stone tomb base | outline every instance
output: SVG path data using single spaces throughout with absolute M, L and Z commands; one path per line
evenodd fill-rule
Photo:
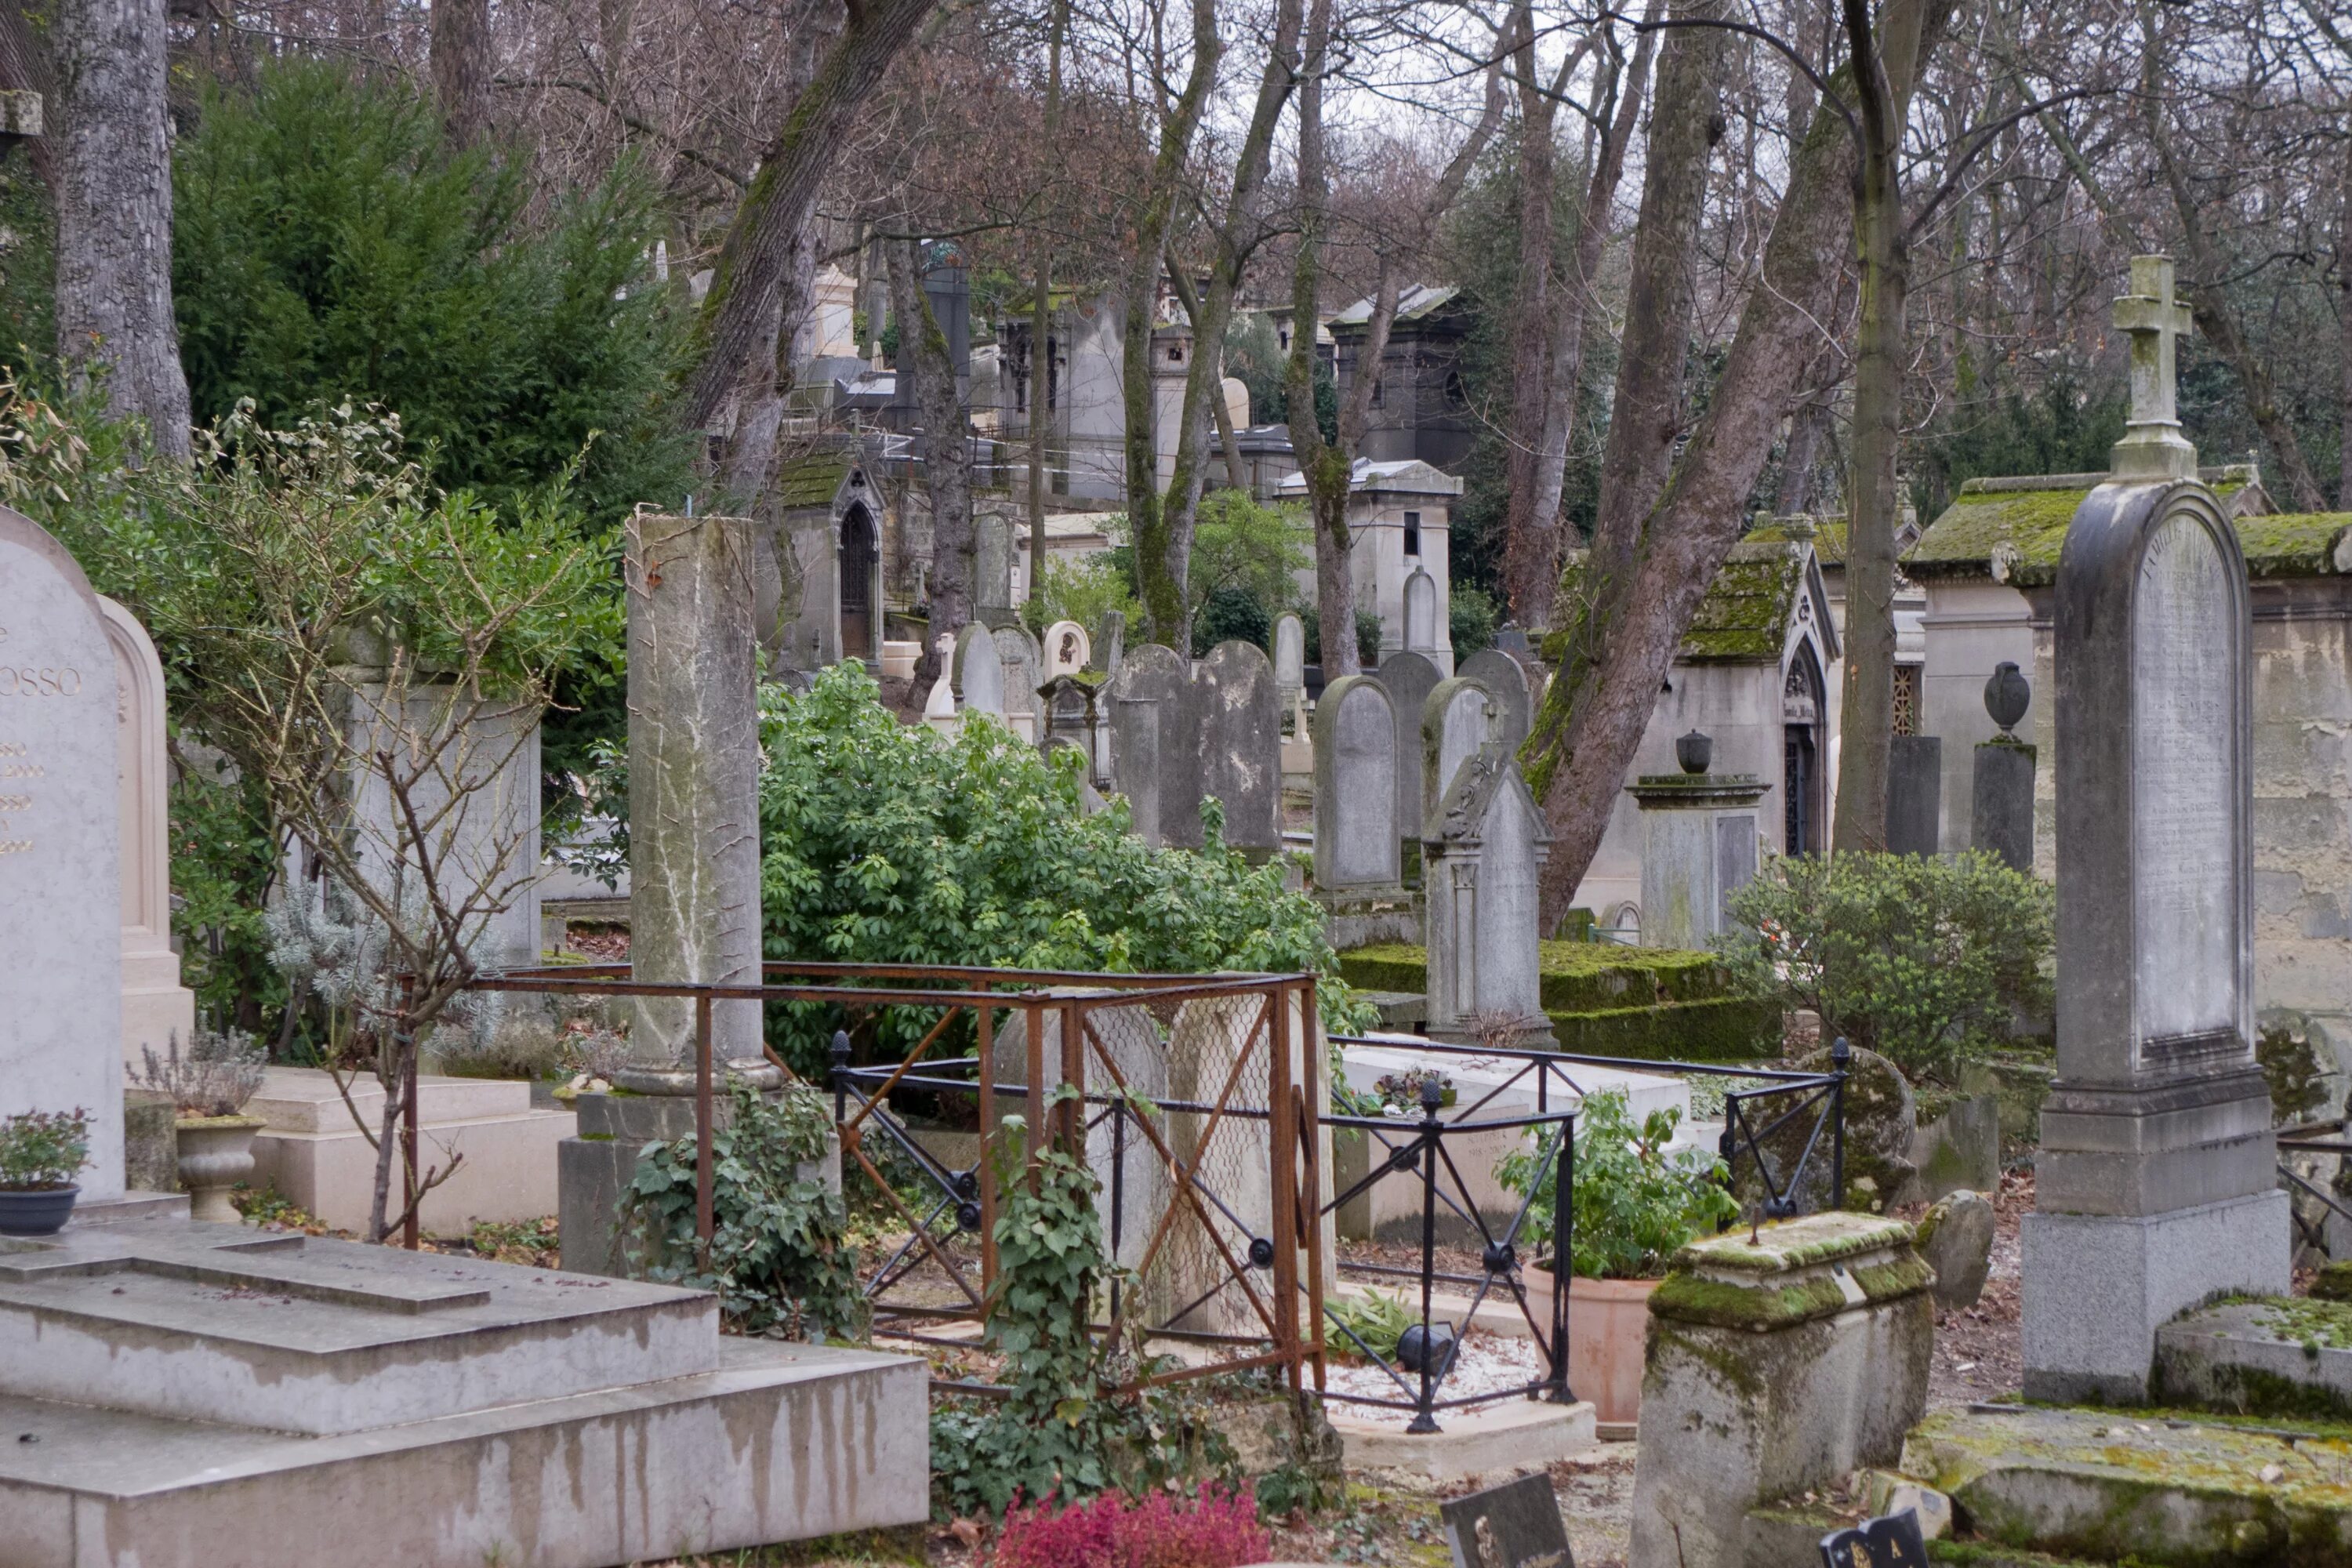
M 586 1568 L 913 1522 L 928 1513 L 927 1386 L 921 1362 L 872 1352 L 719 1339 L 715 1299 L 698 1292 L 221 1226 L 155 1221 L 0 1246 L 0 1427 L 18 1438 L 0 1446 L 0 1565 L 310 1568 L 320 1563 L 511 1563 Z
M 2275 1190 L 2153 1216 L 2116 1216 L 2037 1213 L 2025 1215 L 2021 1227 L 2023 1393 L 2033 1401 L 2141 1403 L 2147 1398 L 2158 1329 L 2184 1311 L 2225 1295 L 2284 1295 L 2290 1288 L 2290 1200 L 2285 1193 Z

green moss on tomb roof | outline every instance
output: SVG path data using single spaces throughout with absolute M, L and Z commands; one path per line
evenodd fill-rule
M 1789 541 L 1757 540 L 1752 536 L 1731 548 L 1682 641 L 1680 657 L 1690 661 L 1778 659 L 1798 595 L 1802 589 L 1806 554 L 1803 545 Z
M 2336 563 L 2336 551 L 2347 529 L 2352 529 L 2352 512 L 2290 513 L 2239 518 L 2235 522 L 2251 575 L 2257 578 L 2333 574 L 2340 570 Z
M 780 467 L 774 485 L 776 505 L 784 509 L 830 506 L 853 461 L 846 452 L 815 452 L 793 459 Z
M 2031 479 L 1970 479 L 1903 559 L 1906 574 L 1915 579 L 1994 576 L 2021 589 L 2053 583 L 2068 525 L 2090 490 L 2108 477 L 2102 474 L 2075 474 Z M 2253 576 L 2294 576 L 2332 572 L 2333 540 L 2352 519 L 2345 514 L 2268 514 L 2234 517 Z M 2232 467 L 2208 479 L 2227 512 L 2267 513 L 2267 502 L 2248 468 Z M 2314 545 L 2315 531 L 2327 535 L 2325 544 Z

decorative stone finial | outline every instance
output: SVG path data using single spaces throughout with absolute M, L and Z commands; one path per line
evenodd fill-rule
M 1684 773 L 1694 775 L 1706 774 L 1711 763 L 1713 742 L 1710 736 L 1695 729 L 1677 739 L 1675 742 L 1676 759 Z
M 2001 661 L 1982 689 L 1987 711 L 1998 727 L 2003 739 L 2014 739 L 2013 731 L 2027 710 L 2031 700 L 2031 686 L 2013 661 Z
M 2112 472 L 2117 479 L 2164 480 L 2194 478 L 2197 470 L 2195 447 L 2181 436 L 2176 410 L 2175 339 L 2194 328 L 2191 311 L 2174 296 L 2174 263 L 2168 256 L 2152 255 L 2131 259 L 2129 293 L 2113 302 L 2113 324 L 2131 336 L 2130 364 L 2131 405 L 2126 436 L 2112 448 Z

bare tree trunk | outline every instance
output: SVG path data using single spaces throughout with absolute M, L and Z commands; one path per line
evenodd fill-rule
M 1157 418 L 1153 395 L 1151 339 L 1169 236 L 1191 150 L 1223 50 L 1216 27 L 1215 0 L 1193 0 L 1192 61 L 1185 87 L 1163 121 L 1160 142 L 1137 217 L 1124 300 L 1122 377 L 1125 472 L 1129 523 L 1135 548 L 1144 623 L 1142 638 L 1189 653 L 1189 623 L 1181 562 L 1173 576 L 1160 567 L 1167 556 L 1168 534 L 1158 476 Z
M 1832 847 L 1837 852 L 1884 850 L 1893 719 L 1895 515 L 1903 377 L 1908 260 L 1899 164 L 1903 116 L 1883 61 L 1884 55 L 1915 58 L 1917 41 L 1894 36 L 1895 27 L 1918 26 L 1916 7 L 1890 8 L 1885 19 L 1888 35 L 1874 38 L 1868 0 L 1843 0 L 1843 13 L 1857 80 L 1862 160 L 1855 187 L 1855 227 L 1861 263 L 1857 355 L 1846 575 L 1848 587 L 1839 776 Z
M 430 65 L 436 97 L 442 113 L 446 134 L 453 143 L 468 146 L 488 132 L 493 65 L 488 0 L 432 0 L 430 10 Z
M 1856 149 L 1840 117 L 1818 113 L 1792 158 L 1789 182 L 1763 255 L 1761 279 L 1744 306 L 1735 338 L 1704 414 L 1642 532 L 1612 638 L 1564 659 L 1538 714 L 1526 754 L 1554 837 L 1543 877 L 1541 909 L 1546 930 L 1556 925 L 1591 861 L 1680 640 L 1745 521 L 1744 510 L 1785 415 L 1790 391 L 1787 367 L 1812 357 L 1852 237 Z M 1917 52 L 1921 59 L 1940 26 L 1944 0 L 1920 0 L 1933 9 Z M 1917 62 L 1906 60 L 1897 79 L 1906 96 Z M 1672 113 L 1675 100 L 1661 85 L 1656 111 Z
M 190 449 L 190 405 L 173 313 L 171 264 L 173 213 L 164 0 L 62 0 L 53 14 L 49 40 L 58 97 L 57 215 L 55 303 L 58 353 L 77 384 L 102 374 L 110 413 L 143 421 L 155 453 L 184 458 Z
M 1555 299 L 1546 374 L 1546 413 L 1538 444 L 1525 527 L 1512 540 L 1525 539 L 1524 599 L 1514 600 L 1514 616 L 1539 634 L 1553 624 L 1563 544 L 1560 514 L 1569 445 L 1580 392 L 1581 365 L 1592 290 L 1611 229 L 1611 216 L 1625 158 L 1645 94 L 1655 34 L 1643 31 L 1612 117 L 1607 100 L 1617 91 L 1618 67 L 1612 61 L 1599 118 L 1606 124 L 1598 143 L 1568 268 L 1552 288 Z M 1650 0 L 1643 20 L 1655 20 L 1663 0 Z
M 1545 573 L 1543 542 L 1533 536 L 1538 455 L 1549 410 L 1551 336 L 1541 326 L 1551 320 L 1557 155 L 1555 132 L 1558 100 L 1537 72 L 1536 29 L 1530 5 L 1524 0 L 1511 13 L 1512 72 L 1520 109 L 1518 158 L 1518 259 L 1512 318 L 1518 325 L 1513 354 L 1512 397 L 1507 451 L 1507 498 L 1503 575 L 1511 618 L 1522 626 L 1540 628 L 1538 605 L 1549 598 L 1549 589 L 1535 581 Z
M 794 262 L 820 185 L 858 109 L 933 5 L 933 0 L 875 0 L 850 9 L 846 25 L 818 64 L 807 86 L 794 96 L 726 234 L 698 323 L 700 355 L 680 404 L 681 424 L 689 430 L 708 430 L 738 390 L 779 392 L 776 323 L 798 317 L 806 303 Z
M 1041 229 L 1034 275 L 1030 357 L 1027 508 L 1031 541 L 1029 590 L 1033 599 L 1042 592 L 1047 552 L 1045 509 L 1051 357 L 1049 349 L 1052 250 Z M 1066 24 L 1067 0 L 1054 0 L 1049 22 L 1047 89 L 1044 110 L 1043 140 L 1048 154 L 1060 150 L 1063 37 Z
M 956 372 L 950 345 L 924 291 L 912 240 L 884 241 L 895 316 L 899 323 L 899 369 L 911 379 L 915 406 L 924 428 L 924 473 L 932 510 L 933 559 L 927 644 L 918 667 L 917 689 L 937 678 L 940 637 L 955 635 L 971 621 L 974 538 L 971 481 L 971 447 L 966 413 L 957 395 Z
M 2347 137 L 2338 188 L 2338 219 L 2336 256 L 2339 298 L 2338 316 L 2341 340 L 2342 388 L 2338 507 L 2352 510 L 2352 137 Z

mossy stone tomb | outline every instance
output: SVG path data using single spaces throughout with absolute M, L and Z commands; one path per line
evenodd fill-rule
M 1685 1247 L 1651 1300 L 1633 1510 L 1632 1561 L 1694 1568 L 1736 1568 L 1747 1559 L 1749 1511 L 1866 1467 L 1890 1466 L 1899 1458 L 1906 1432 L 1924 1414 L 1934 1332 L 1932 1272 L 1912 1246 L 1912 1229 L 1898 1220 L 1849 1213 L 1826 1213 L 1751 1231 L 1744 1228 Z

